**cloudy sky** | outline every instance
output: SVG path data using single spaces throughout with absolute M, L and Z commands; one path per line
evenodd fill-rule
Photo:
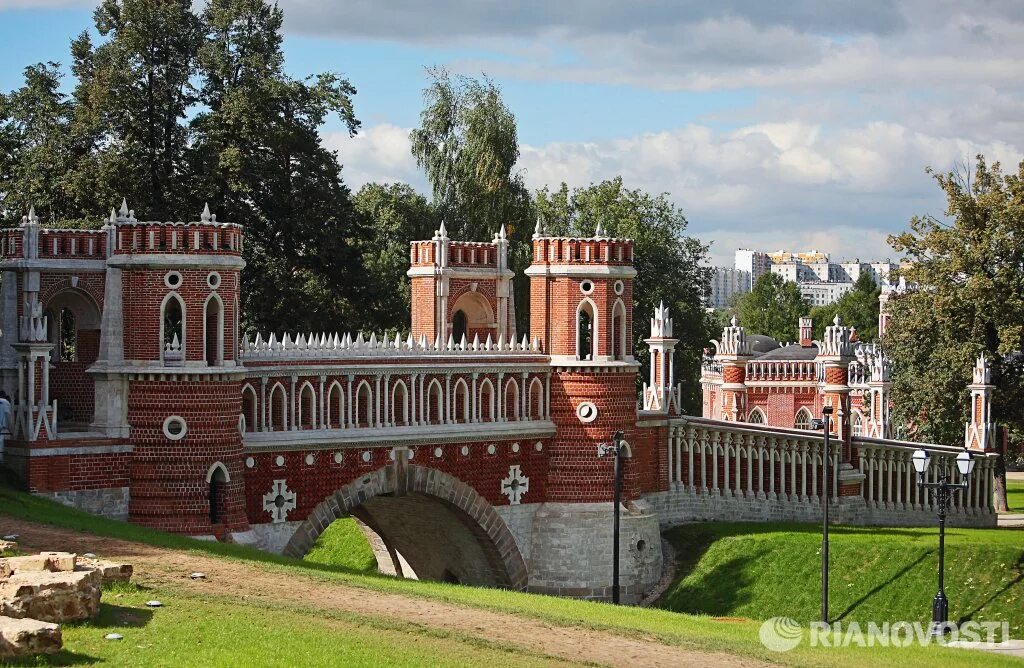
M 364 128 L 351 140 L 334 124 L 323 129 L 327 141 L 339 150 L 348 183 L 402 180 L 427 188 L 408 151 L 408 130 L 417 123 L 426 66 L 442 66 L 471 75 L 486 73 L 500 84 L 520 126 L 521 166 L 529 186 L 583 185 L 621 174 L 630 186 L 668 193 L 687 215 L 694 233 L 711 243 L 714 263 L 729 265 L 735 248 L 817 248 L 841 257 L 889 257 L 885 238 L 917 214 L 943 214 L 943 200 L 924 168 L 946 170 L 981 153 L 1015 166 L 1024 154 L 1024 2 L 930 0 L 766 3 L 759 0 L 645 0 L 633 2 L 602 0 L 354 0 L 344 1 L 280 0 L 286 16 L 288 68 L 296 76 L 329 69 L 342 72 L 359 88 L 355 106 Z M 40 60 L 66 60 L 68 39 L 88 24 L 91 3 L 72 0 L 0 0 L 0 89 L 17 86 L 22 65 Z

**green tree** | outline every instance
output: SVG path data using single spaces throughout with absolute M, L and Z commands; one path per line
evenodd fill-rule
M 60 90 L 61 76 L 58 63 L 49 62 L 25 67 L 23 87 L 6 95 L 0 94 L 0 218 L 14 224 L 34 205 L 38 214 L 51 220 L 64 214 L 69 208 L 63 181 L 69 149 L 67 138 L 72 114 L 72 104 Z
M 681 210 L 672 204 L 665 193 L 654 196 L 642 190 L 625 188 L 621 176 L 586 187 L 570 190 L 564 182 L 556 192 L 545 188 L 536 194 L 536 208 L 547 235 L 592 236 L 600 225 L 609 236 L 633 238 L 636 275 L 633 292 L 634 352 L 644 366 L 648 363 L 647 346 L 642 342 L 650 333 L 645 324 L 661 300 L 669 307 L 676 323 L 675 336 L 680 340 L 675 353 L 676 376 L 686 389 L 684 410 L 692 413 L 699 410 L 700 402 L 699 374 L 703 351 L 711 337 L 711 317 L 704 308 L 703 297 L 708 290 L 711 271 L 706 265 L 708 247 L 686 234 L 687 222 Z
M 777 274 L 769 272 L 764 274 L 757 279 L 750 293 L 744 294 L 738 302 L 739 322 L 751 333 L 769 336 L 780 342 L 791 342 L 799 339 L 799 318 L 807 314 L 809 309 L 796 284 L 783 278 Z
M 949 222 L 930 216 L 912 218 L 909 231 L 890 237 L 890 244 L 909 261 L 899 272 L 914 288 L 894 297 L 889 301 L 891 318 L 884 343 L 893 363 L 893 417 L 907 429 L 909 436 L 938 443 L 957 444 L 962 440 L 969 409 L 967 387 L 972 377 L 971 370 L 978 355 L 984 353 L 992 364 L 992 379 L 996 387 L 993 405 L 993 420 L 1008 428 L 1012 447 L 1020 449 L 1024 434 L 1024 385 L 1021 356 L 1024 345 L 1024 161 L 1015 173 L 1003 174 L 998 163 L 989 167 L 982 156 L 978 156 L 973 176 L 965 171 L 933 175 L 946 197 Z M 997 485 L 997 507 L 1005 509 L 1005 480 L 1001 467 Z
M 823 337 L 824 328 L 833 322 L 835 315 L 839 315 L 844 323 L 855 328 L 859 341 L 870 342 L 877 340 L 878 336 L 879 296 L 880 290 L 869 273 L 863 272 L 859 276 L 852 289 L 832 304 L 813 307 L 809 313 L 813 320 L 814 337 L 819 340 Z
M 411 322 L 410 285 L 408 276 L 410 241 L 430 239 L 439 225 L 437 213 L 424 196 L 414 191 L 411 186 L 403 183 L 383 184 L 370 183 L 363 186 L 353 198 L 355 208 L 370 226 L 370 237 L 363 254 L 363 264 L 368 276 L 372 276 L 374 284 L 373 301 L 363 304 L 374 329 L 388 329 Z
M 205 37 L 197 57 L 197 71 L 202 83 L 198 100 L 205 108 L 191 122 L 193 145 L 189 153 L 194 207 L 207 200 L 222 219 L 241 222 L 246 229 L 244 314 L 246 329 L 267 331 L 359 328 L 371 324 L 362 305 L 373 299 L 374 282 L 362 279 L 361 252 L 369 233 L 352 205 L 350 193 L 342 181 L 338 154 L 324 147 L 318 130 L 330 114 L 336 114 L 353 134 L 359 126 L 351 100 L 356 91 L 348 81 L 330 72 L 300 81 L 285 75 L 281 41 L 282 10 L 262 0 L 211 0 L 202 13 Z

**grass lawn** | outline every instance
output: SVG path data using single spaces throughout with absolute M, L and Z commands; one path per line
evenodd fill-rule
M 1009 513 L 1024 513 L 1024 481 L 1014 480 L 1007 480 L 1007 497 Z
M 772 610 L 767 616 L 750 611 L 748 619 L 717 620 L 707 615 L 681 614 L 666 610 L 636 608 L 489 589 L 392 578 L 267 554 L 241 546 L 192 540 L 86 514 L 37 497 L 0 487 L 0 530 L 3 514 L 94 534 L 258 564 L 263 568 L 350 586 L 436 600 L 542 620 L 557 626 L 580 626 L 637 638 L 653 639 L 671 645 L 723 651 L 791 666 L 844 666 L 889 668 L 897 661 L 902 668 L 925 667 L 939 664 L 951 666 L 1012 666 L 1020 664 L 1008 657 L 932 646 L 903 648 L 812 648 L 805 644 L 782 655 L 765 649 L 757 637 L 761 623 L 756 619 L 785 613 Z M 325 616 L 315 608 L 274 617 L 275 611 L 248 605 L 217 606 L 220 602 L 187 598 L 187 593 L 178 591 L 154 592 L 174 604 L 155 612 L 154 619 L 171 619 L 171 615 L 187 615 L 210 628 L 210 638 L 197 645 L 187 617 L 167 629 L 165 643 L 203 651 L 203 665 L 208 647 L 211 656 L 223 657 L 233 665 L 274 665 L 277 657 L 286 656 L 285 665 L 302 665 L 288 652 L 276 653 L 276 643 L 262 639 L 278 637 L 283 647 L 293 647 L 308 634 L 319 634 L 332 665 L 339 665 L 331 634 L 336 634 L 339 643 L 348 634 L 362 642 L 357 621 L 339 618 L 319 627 L 315 622 Z M 69 629 L 67 644 L 71 651 L 100 656 L 96 653 L 118 651 L 157 640 L 134 640 L 127 632 L 121 648 L 110 648 L 92 635 L 96 630 L 86 626 Z M 459 663 L 458 653 L 473 650 L 446 644 L 441 653 L 431 656 L 436 662 L 449 657 Z M 487 646 L 493 657 L 470 656 L 467 663 L 501 662 L 503 648 Z M 250 640 L 265 648 L 236 655 L 240 648 L 227 638 Z M 369 633 L 380 635 L 386 651 L 393 651 L 394 639 L 371 625 Z M 790 590 L 798 589 L 796 576 L 787 578 Z M 774 562 L 780 574 L 793 564 Z M 356 630 L 347 627 L 329 625 L 354 623 Z M 750 584 L 735 583 L 742 592 Z M 133 601 L 140 601 L 154 594 L 150 592 Z M 748 525 L 746 531 L 757 530 L 757 525 Z M 315 656 L 307 662 L 317 666 Z M 757 554 L 770 562 L 771 556 Z M 813 553 L 804 559 L 813 562 Z
M 821 527 L 796 524 L 746 524 L 712 523 L 681 526 L 666 534 L 680 555 L 681 575 L 659 603 L 662 607 L 681 612 L 764 618 L 780 615 L 806 622 L 820 618 Z M 937 588 L 937 529 L 834 527 L 830 532 L 830 614 L 832 620 L 865 622 L 928 621 L 931 617 L 931 602 Z M 945 589 L 950 600 L 950 620 L 1009 621 L 1011 637 L 1024 638 L 1024 532 L 1011 529 L 947 529 Z
M 355 572 L 368 573 L 376 571 L 377 563 L 369 544 L 353 518 L 342 518 L 333 522 L 318 538 L 313 548 L 305 555 L 304 560 L 308 562 L 342 567 Z
M 234 601 L 229 604 L 216 598 L 193 595 L 180 591 L 146 589 L 131 585 L 115 585 L 104 592 L 100 616 L 88 624 L 65 624 L 62 628 L 65 649 L 59 654 L 13 665 L 71 665 L 97 663 L 132 666 L 206 666 L 259 667 L 271 665 L 306 666 L 373 666 L 390 665 L 413 666 L 552 666 L 564 663 L 545 657 L 524 655 L 509 648 L 452 633 L 440 633 L 409 625 L 309 609 L 278 609 Z M 145 604 L 150 599 L 159 599 L 165 607 L 150 610 Z M 103 637 L 112 631 L 125 636 L 121 641 L 109 641 Z

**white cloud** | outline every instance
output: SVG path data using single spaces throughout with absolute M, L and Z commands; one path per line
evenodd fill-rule
M 754 125 L 723 133 L 701 125 L 688 125 L 671 131 L 643 134 L 601 142 L 556 142 L 540 146 L 522 145 L 520 165 L 531 190 L 564 182 L 574 188 L 621 175 L 629 187 L 668 193 L 689 219 L 691 232 L 712 245 L 712 260 L 717 264 L 730 264 L 736 247 L 779 248 L 815 248 L 842 257 L 858 256 L 863 259 L 895 255 L 886 244 L 887 234 L 903 230 L 913 214 L 943 214 L 943 195 L 924 170 L 927 165 L 944 171 L 978 153 L 1015 165 L 1024 149 L 1004 142 L 977 143 L 953 136 L 936 136 L 891 123 L 874 122 L 830 134 L 813 125 L 792 122 Z M 347 183 L 354 188 L 367 181 L 407 181 L 427 193 L 424 179 L 409 152 L 408 130 L 387 124 L 369 128 L 353 139 L 331 135 L 327 142 L 340 149 Z

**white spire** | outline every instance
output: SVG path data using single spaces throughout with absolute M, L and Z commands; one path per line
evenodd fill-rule
M 211 219 L 211 214 L 208 202 L 204 204 L 204 208 L 201 217 L 201 222 L 209 222 Z

